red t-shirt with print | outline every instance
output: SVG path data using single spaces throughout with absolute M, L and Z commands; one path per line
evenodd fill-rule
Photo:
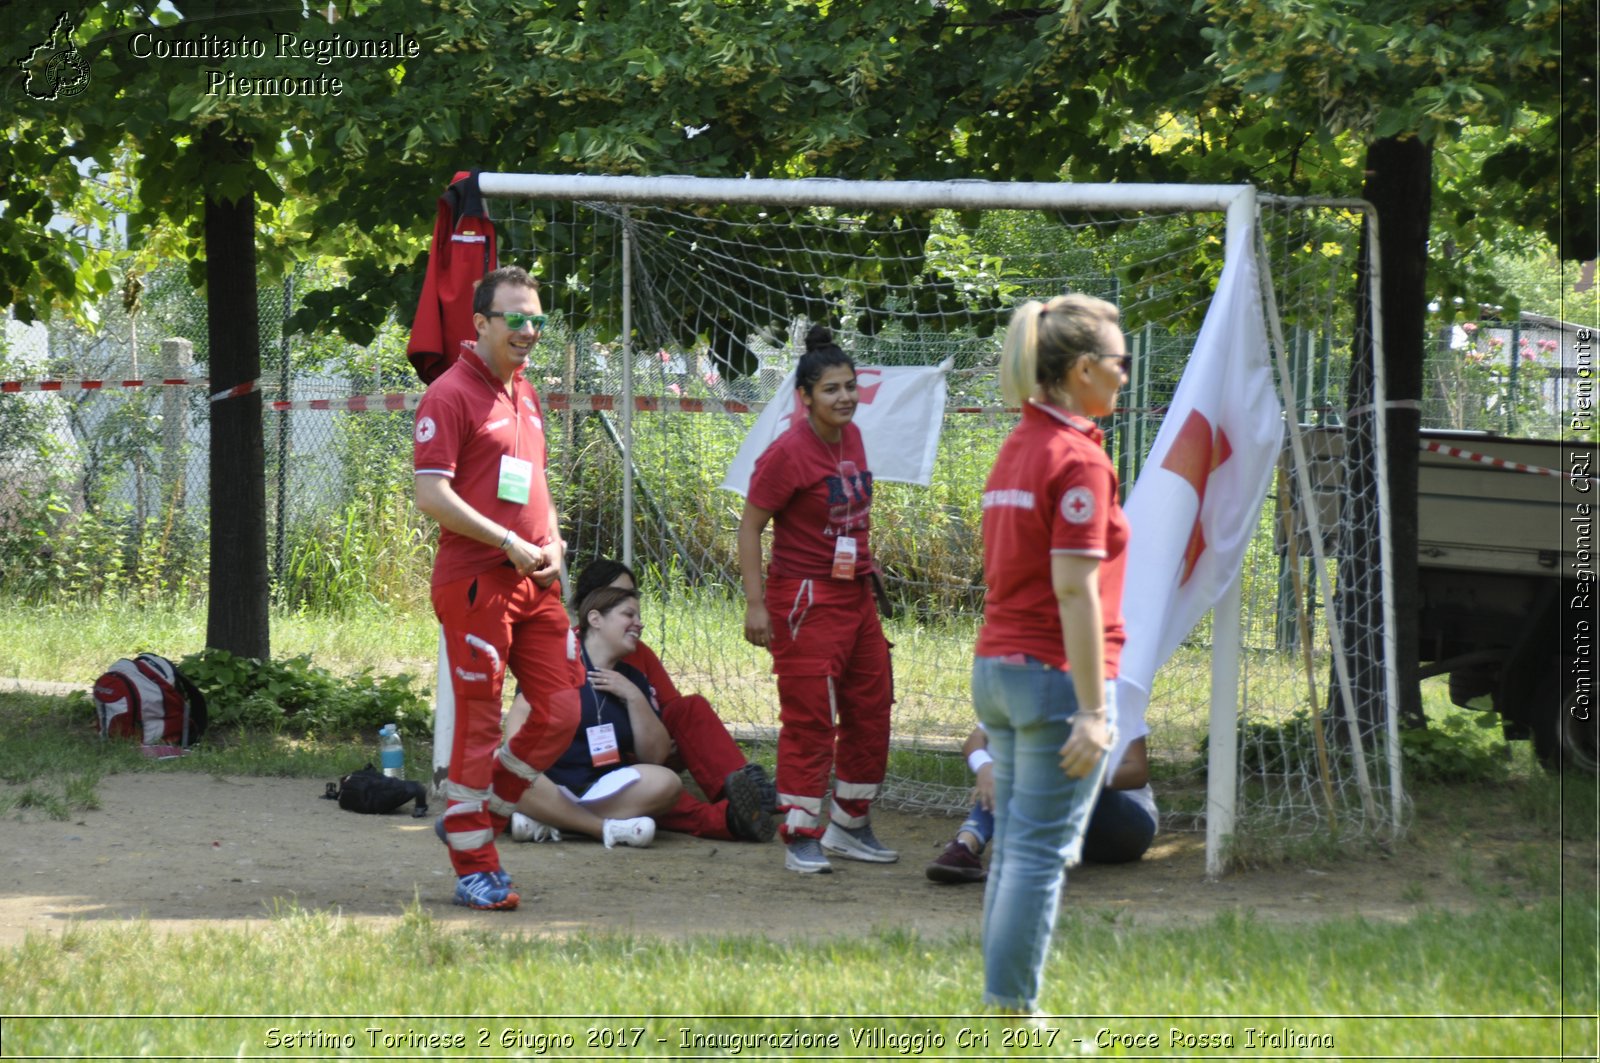
M 796 417 L 793 426 L 771 444 L 755 463 L 747 499 L 753 506 L 773 513 L 773 539 L 769 575 L 801 579 L 832 579 L 836 539 L 843 534 L 855 537 L 857 553 L 855 571 L 858 577 L 873 570 L 869 545 L 870 512 L 873 486 L 860 431 L 853 423 L 844 425 L 839 443 L 827 443 L 818 436 L 807 417 Z
M 554 530 L 549 528 L 550 500 L 546 478 L 547 453 L 542 411 L 536 391 L 519 370 L 512 376 L 512 395 L 498 381 L 472 346 L 464 344 L 461 356 L 429 386 L 418 407 L 415 420 L 414 471 L 417 475 L 438 475 L 450 479 L 454 491 L 468 506 L 535 545 L 547 545 Z M 431 582 L 436 586 L 472 576 L 506 562 L 501 550 L 442 528 Z M 502 456 L 514 456 L 532 464 L 526 504 L 498 498 Z
M 1026 654 L 1059 669 L 1067 666 L 1059 610 L 1051 579 L 1051 556 L 1059 552 L 1101 558 L 1098 574 L 1105 637 L 1106 679 L 1115 677 L 1125 634 L 1120 607 L 1129 527 L 1117 498 L 1117 476 L 1102 446 L 1103 435 L 1091 420 L 1031 401 L 1024 406 L 1021 421 L 1003 444 L 986 484 L 982 502 L 982 529 L 987 595 L 976 651 L 979 656 Z

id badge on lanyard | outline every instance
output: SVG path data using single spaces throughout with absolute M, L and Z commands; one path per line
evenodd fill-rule
M 501 456 L 497 494 L 498 499 L 518 504 L 526 504 L 530 496 L 533 467 L 532 462 L 507 454 Z
M 850 580 L 855 579 L 857 555 L 857 542 L 854 537 L 841 535 L 836 538 L 832 570 L 832 579 Z
M 525 506 L 530 497 L 533 463 L 517 456 L 520 451 L 520 438 L 521 416 L 517 408 L 517 402 L 514 395 L 512 401 L 512 418 L 514 433 L 512 452 L 501 457 L 497 490 L 497 499 Z
M 592 764 L 597 767 L 619 764 L 621 760 L 619 747 L 614 725 L 610 723 L 603 723 L 585 728 Z

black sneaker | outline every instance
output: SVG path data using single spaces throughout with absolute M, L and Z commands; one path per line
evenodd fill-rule
M 762 809 L 770 815 L 776 816 L 778 812 L 776 787 L 763 766 L 755 762 L 749 762 L 737 771 L 753 780 L 759 792 Z
M 776 820 L 763 806 L 759 785 L 744 768 L 731 773 L 726 779 L 724 795 L 727 801 L 726 822 L 729 832 L 739 840 L 764 843 L 771 840 L 776 830 Z

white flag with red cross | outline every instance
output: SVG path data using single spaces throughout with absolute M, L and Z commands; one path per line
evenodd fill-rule
M 953 359 L 930 367 L 861 367 L 857 368 L 858 404 L 853 421 L 862 433 L 869 468 L 875 480 L 929 485 L 940 434 L 947 394 L 946 375 L 953 366 Z M 795 389 L 795 373 L 791 371 L 751 428 L 729 468 L 721 487 L 746 497 L 756 461 L 770 444 L 806 415 L 806 408 Z
M 1119 719 L 1141 723 L 1155 674 L 1239 572 L 1247 545 L 1257 529 L 1260 510 L 1280 448 L 1283 430 L 1282 409 L 1274 384 L 1251 226 L 1230 234 L 1223 273 L 1171 405 L 1125 506 L 1131 532 L 1122 602 L 1126 633 L 1117 690 Z

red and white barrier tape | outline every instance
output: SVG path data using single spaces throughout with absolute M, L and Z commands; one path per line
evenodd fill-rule
M 422 397 L 421 393 L 385 393 L 349 397 L 337 399 L 272 400 L 264 404 L 267 410 L 277 412 L 296 410 L 319 410 L 345 412 L 388 412 L 416 409 Z
M 1422 440 L 1419 449 L 1504 470 L 1560 478 L 1568 478 L 1568 474 L 1559 470 L 1513 462 L 1491 456 L 1454 447 L 1436 441 Z M 1571 476 L 1574 482 L 1582 481 L 1587 483 L 1589 476 Z
M 718 413 L 742 414 L 758 412 L 764 404 L 747 404 L 734 401 L 657 396 L 635 396 L 633 402 L 635 411 L 644 412 Z M 543 396 L 543 404 L 549 411 L 598 412 L 612 412 L 623 408 L 622 396 L 600 394 L 578 395 L 551 391 Z
M 210 382 L 205 378 L 163 378 L 165 379 L 82 380 L 0 381 L 0 393 L 43 392 L 124 389 L 171 386 L 205 386 Z
M 209 398 L 210 403 L 216 403 L 231 398 L 249 394 L 257 388 L 260 380 L 252 380 L 234 386 L 230 388 L 212 393 Z

